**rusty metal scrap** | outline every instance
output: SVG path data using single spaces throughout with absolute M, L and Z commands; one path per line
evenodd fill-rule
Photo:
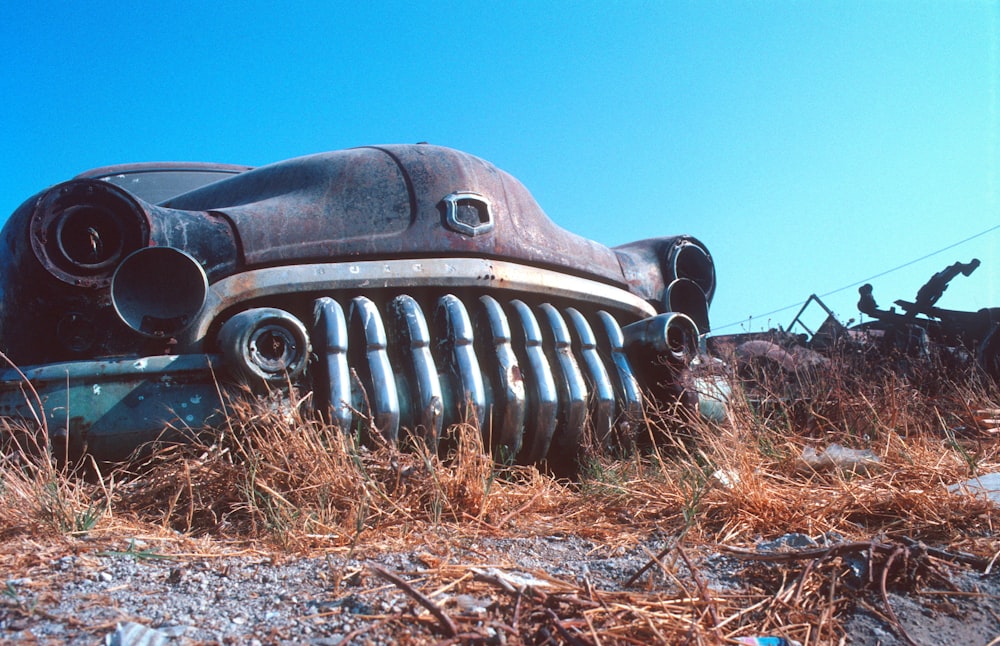
M 829 353 L 847 351 L 866 356 L 893 359 L 902 370 L 921 363 L 948 370 L 967 371 L 973 369 L 1000 381 L 1000 307 L 984 308 L 977 311 L 961 311 L 938 308 L 936 304 L 947 288 L 949 282 L 960 275 L 968 276 L 981 265 L 977 258 L 967 263 L 957 262 L 934 274 L 918 291 L 914 301 L 898 300 L 888 309 L 879 309 L 871 284 L 860 286 L 858 310 L 872 320 L 848 327 L 838 321 L 831 310 L 815 295 L 810 296 L 787 328 L 758 333 L 720 335 L 707 338 L 707 347 L 711 353 L 744 368 L 763 374 L 805 375 L 825 367 Z M 803 312 L 814 303 L 826 311 L 826 319 L 814 332 L 802 322 Z

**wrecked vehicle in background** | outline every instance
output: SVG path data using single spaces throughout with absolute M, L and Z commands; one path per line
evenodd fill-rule
M 894 307 L 884 310 L 878 308 L 871 285 L 859 287 L 859 311 L 875 320 L 855 326 L 852 330 L 865 332 L 869 337 L 877 339 L 881 350 L 886 353 L 892 352 L 928 359 L 937 357 L 957 368 L 975 367 L 1000 382 L 1000 307 L 984 308 L 973 312 L 943 309 L 936 306 L 951 280 L 960 275 L 968 276 L 980 266 L 979 259 L 973 259 L 968 263 L 956 262 L 935 274 L 919 290 L 913 302 L 896 300 L 895 305 L 901 307 L 902 313 L 898 313 Z
M 312 405 L 326 420 L 352 432 L 373 428 L 392 441 L 408 429 L 434 444 L 449 425 L 467 420 L 479 425 L 492 448 L 523 462 L 571 460 L 590 429 L 600 441 L 610 441 L 640 414 L 644 388 L 665 400 L 685 397 L 679 376 L 696 353 L 698 336 L 709 330 L 708 310 L 715 288 L 714 264 L 704 244 L 689 236 L 657 238 L 609 248 L 556 227 L 518 180 L 481 159 L 451 149 L 422 144 L 365 147 L 303 157 L 256 168 L 206 164 L 123 165 L 90 171 L 28 199 L 3 227 L 0 263 L 0 346 L 9 364 L 0 374 L 0 416 L 45 421 L 54 445 L 109 460 L 123 459 L 151 440 L 179 438 L 223 422 L 227 392 L 249 389 L 259 393 L 296 387 L 312 393 Z
M 848 327 L 842 324 L 817 295 L 810 296 L 787 328 L 758 333 L 742 333 L 709 337 L 705 342 L 709 352 L 735 366 L 744 380 L 755 381 L 766 375 L 805 376 L 825 368 L 832 353 L 852 354 L 867 360 L 890 359 L 898 369 L 905 371 L 919 365 L 931 366 L 954 376 L 974 370 L 1000 381 L 1000 307 L 984 308 L 974 312 L 943 309 L 936 306 L 951 281 L 959 275 L 968 276 L 980 266 L 980 260 L 974 259 L 967 263 L 956 262 L 935 274 L 920 288 L 914 301 L 897 300 L 888 310 L 878 308 L 870 283 L 859 287 L 858 310 L 872 320 Z M 803 322 L 803 314 L 812 304 L 820 307 L 827 315 L 815 332 Z

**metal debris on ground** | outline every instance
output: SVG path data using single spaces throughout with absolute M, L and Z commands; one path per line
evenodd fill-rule
M 803 448 L 800 460 L 805 467 L 816 472 L 835 470 L 856 473 L 867 473 L 881 463 L 878 457 L 871 449 L 853 449 L 843 446 L 838 443 L 832 443 L 819 452 L 813 445 L 807 445 Z
M 175 635 L 134 622 L 119 623 L 114 631 L 105 637 L 104 642 L 106 646 L 166 646 Z
M 895 306 L 880 310 L 873 294 L 873 287 L 867 284 L 859 288 L 858 312 L 870 319 L 854 325 L 842 323 L 828 306 L 815 293 L 808 298 L 787 327 L 767 331 L 709 336 L 706 341 L 709 352 L 735 366 L 745 381 L 756 382 L 763 380 L 765 387 L 783 379 L 791 383 L 822 371 L 833 354 L 852 355 L 872 361 L 880 358 L 890 360 L 897 370 L 906 373 L 919 366 L 926 366 L 948 375 L 967 375 L 977 372 L 1000 381 L 1000 307 L 983 308 L 977 311 L 960 311 L 940 308 L 936 305 L 951 280 L 960 275 L 969 276 L 981 264 L 977 258 L 967 263 L 955 263 L 937 273 L 919 289 L 915 301 L 895 300 Z M 824 316 L 820 325 L 812 326 L 806 322 L 806 313 L 817 306 Z

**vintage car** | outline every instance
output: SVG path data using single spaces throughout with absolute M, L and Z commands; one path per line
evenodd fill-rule
M 106 460 L 123 459 L 151 440 L 179 438 L 220 424 L 231 392 L 309 392 L 317 414 L 351 432 L 375 430 L 391 441 L 410 431 L 434 443 L 450 424 L 476 422 L 493 448 L 526 463 L 575 455 L 586 431 L 609 442 L 640 412 L 645 391 L 663 399 L 684 400 L 683 373 L 709 323 L 708 310 L 716 284 L 713 261 L 704 244 L 689 236 L 663 237 L 609 248 L 556 227 L 518 180 L 479 158 L 449 148 L 418 144 L 363 147 L 301 157 L 257 168 L 212 164 L 131 164 L 92 170 L 31 197 L 4 224 L 0 256 L 0 345 L 6 364 L 0 374 L 0 416 L 32 421 L 47 428 L 53 443 Z

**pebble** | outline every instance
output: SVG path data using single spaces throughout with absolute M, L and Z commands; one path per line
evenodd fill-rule
M 53 566 L 57 569 L 61 571 L 65 571 L 72 568 L 76 561 L 76 557 L 69 555 L 58 559 L 53 562 Z

